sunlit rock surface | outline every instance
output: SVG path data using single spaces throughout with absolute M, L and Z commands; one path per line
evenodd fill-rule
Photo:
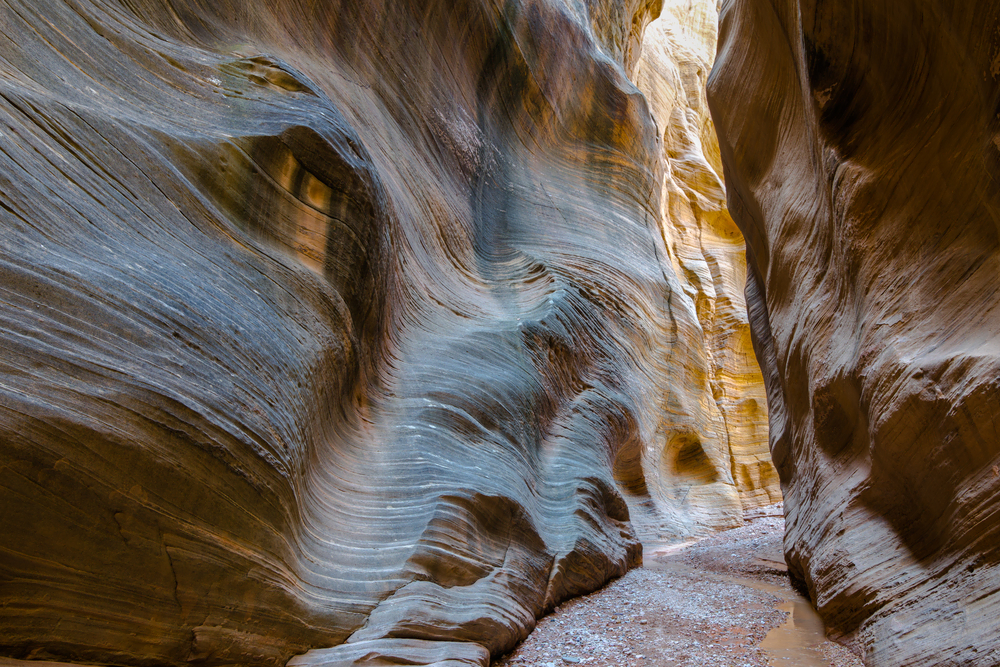
M 681 539 L 731 521 L 742 503 L 759 503 L 763 486 L 743 483 L 753 459 L 720 430 L 721 421 L 744 409 L 745 346 L 721 351 L 742 336 L 730 287 L 742 264 L 708 277 L 736 243 L 723 239 L 717 166 L 686 179 L 675 175 L 686 160 L 667 155 L 645 99 L 632 83 L 644 26 L 660 9 L 656 1 L 257 2 L 13 0 L 0 10 L 0 518 L 0 655 L 18 659 L 129 664 L 326 664 L 405 659 L 410 664 L 481 664 L 523 638 L 543 611 L 568 596 L 591 590 L 640 561 L 640 545 L 628 518 L 631 503 L 662 538 Z M 670 205 L 687 217 L 674 229 L 662 224 L 661 189 L 669 166 Z M 708 227 L 701 251 L 681 250 L 679 238 L 697 225 Z M 704 138 L 704 131 L 679 128 L 669 147 Z M 676 191 L 687 188 L 707 201 L 685 210 Z M 740 425 L 751 443 L 763 426 L 748 420 Z
M 670 333 L 669 388 L 661 418 L 661 446 L 648 451 L 644 461 L 651 504 L 633 504 L 632 519 L 642 534 L 675 515 L 697 534 L 699 526 L 721 529 L 743 525 L 743 511 L 781 500 L 779 482 L 768 452 L 766 398 L 762 377 L 752 350 L 744 294 L 746 267 L 743 238 L 727 212 L 718 145 L 705 96 L 705 84 L 715 55 L 718 17 L 715 0 L 666 0 L 660 17 L 648 26 L 634 80 L 650 104 L 662 140 L 665 163 L 662 193 L 662 233 L 676 281 L 669 306 L 676 329 Z
M 794 572 L 805 581 L 830 629 L 857 641 L 870 665 L 1000 665 L 1000 502 L 1000 313 L 997 175 L 1000 171 L 1000 6 L 985 1 L 904 3 L 729 0 L 722 5 L 719 57 L 708 88 L 726 167 L 730 209 L 748 239 L 748 299 L 755 342 L 768 387 L 772 451 L 782 479 L 787 517 L 786 556 Z

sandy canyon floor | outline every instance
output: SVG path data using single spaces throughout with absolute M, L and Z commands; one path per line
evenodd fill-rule
M 821 622 L 808 603 L 791 588 L 781 552 L 784 524 L 779 503 L 747 517 L 744 527 L 720 533 L 684 547 L 646 545 L 643 565 L 591 595 L 569 600 L 540 621 L 534 632 L 515 651 L 493 662 L 493 667 L 561 667 L 574 664 L 597 666 L 660 667 L 862 667 L 862 661 L 848 649 L 825 638 Z

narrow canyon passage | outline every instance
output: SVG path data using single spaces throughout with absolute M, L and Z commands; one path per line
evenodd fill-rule
M 784 524 L 780 503 L 748 512 L 744 525 L 695 542 L 678 545 L 645 545 L 644 564 L 592 594 L 571 600 L 540 621 L 532 635 L 514 651 L 493 662 L 491 667 L 561 667 L 577 664 L 599 667 L 862 667 L 862 661 L 847 648 L 825 638 L 822 623 L 810 605 L 790 585 L 781 549 Z
M 3 0 L 0 4 L 0 659 L 110 667 L 470 667 L 548 665 L 857 666 L 846 649 L 822 640 L 819 622 L 788 586 L 784 566 L 805 586 L 830 632 L 849 638 L 868 667 L 1000 666 L 1000 218 L 1000 7 L 996 1 L 576 0 Z

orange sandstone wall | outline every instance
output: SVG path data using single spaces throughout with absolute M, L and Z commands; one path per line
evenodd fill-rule
M 633 520 L 641 531 L 668 516 L 677 516 L 686 522 L 693 534 L 742 525 L 743 511 L 781 500 L 779 481 L 768 452 L 766 395 L 761 374 L 753 353 L 744 295 L 746 264 L 743 237 L 728 214 L 718 143 L 706 100 L 705 86 L 716 50 L 718 12 L 714 0 L 667 0 L 659 18 L 648 26 L 634 80 L 650 103 L 662 145 L 664 168 L 661 196 L 661 231 L 672 271 L 671 329 L 663 338 L 670 341 L 667 377 L 671 379 L 659 428 L 659 447 L 650 448 L 644 461 L 651 502 L 633 508 Z

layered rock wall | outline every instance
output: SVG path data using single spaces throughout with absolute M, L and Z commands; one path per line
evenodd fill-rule
M 627 504 L 643 508 L 660 538 L 679 539 L 732 520 L 742 502 L 759 502 L 742 478 L 719 420 L 741 405 L 733 388 L 746 367 L 726 360 L 722 340 L 740 333 L 724 292 L 732 279 L 707 268 L 733 244 L 714 239 L 689 258 L 662 223 L 663 143 L 647 102 L 630 80 L 645 27 L 660 5 L 638 1 L 220 2 L 9 1 L 0 11 L 0 455 L 0 654 L 16 658 L 122 664 L 292 664 L 347 664 L 369 660 L 481 665 L 525 636 L 538 616 L 565 597 L 593 589 L 641 559 Z M 716 206 L 721 196 L 715 181 L 705 195 Z
M 726 166 L 730 210 L 747 238 L 749 272 L 747 295 L 754 338 L 768 388 L 771 448 L 782 480 L 787 517 L 786 557 L 794 573 L 804 581 L 830 629 L 858 643 L 870 665 L 1000 665 L 995 619 L 1000 611 L 1000 438 L 995 417 L 1000 411 L 1000 297 L 996 287 L 1000 266 L 1000 192 L 996 178 L 1000 164 L 1000 9 L 991 2 L 834 2 L 728 0 L 722 4 L 720 50 L 708 89 Z
M 781 500 L 778 477 L 771 462 L 767 438 L 767 406 L 763 380 L 753 352 L 744 294 L 746 267 L 743 237 L 728 214 L 718 143 L 705 96 L 705 85 L 715 55 L 718 17 L 715 0 L 667 0 L 660 17 L 647 28 L 634 81 L 649 101 L 663 146 L 664 174 L 661 195 L 661 230 L 675 283 L 671 300 L 671 316 L 675 326 L 669 341 L 669 377 L 671 381 L 660 423 L 661 444 L 644 461 L 654 511 L 646 513 L 642 504 L 631 515 L 640 530 L 669 516 L 679 517 L 692 534 L 743 525 L 743 511 Z

